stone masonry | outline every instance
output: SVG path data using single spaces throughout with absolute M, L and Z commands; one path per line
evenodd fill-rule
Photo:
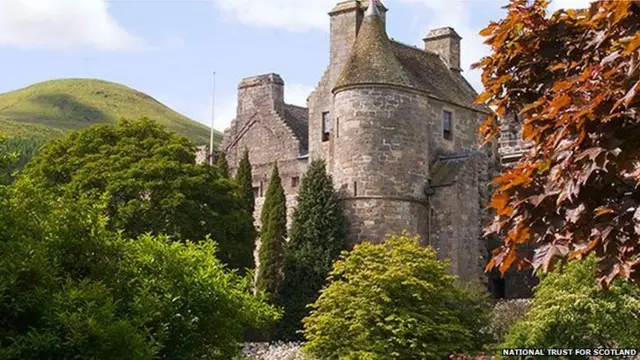
M 284 82 L 279 75 L 273 73 L 247 78 L 239 82 L 237 115 L 225 133 L 220 150 L 225 152 L 233 174 L 245 148 L 249 151 L 253 172 L 257 225 L 269 178 L 275 162 L 280 169 L 290 216 L 295 207 L 298 188 L 311 159 L 325 159 L 344 205 L 350 246 L 365 241 L 382 242 L 388 234 L 406 232 L 420 236 L 424 244 L 436 248 L 441 257 L 451 259 L 451 272 L 468 281 L 480 281 L 495 289 L 482 270 L 488 258 L 486 242 L 481 239 L 482 228 L 489 216 L 485 210 L 489 195 L 489 179 L 499 164 L 499 151 L 480 147 L 476 131 L 490 110 L 474 103 L 477 94 L 460 73 L 460 36 L 451 28 L 433 29 L 424 38 L 424 50 L 388 39 L 386 31 L 386 8 L 377 1 L 348 0 L 337 4 L 330 12 L 330 36 L 329 65 L 307 101 L 308 109 L 284 103 Z M 520 296 L 514 286 L 501 284 L 500 297 Z

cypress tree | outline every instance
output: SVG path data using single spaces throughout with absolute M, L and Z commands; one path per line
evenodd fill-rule
M 249 213 L 253 215 L 255 208 L 255 201 L 253 188 L 252 171 L 251 165 L 249 159 L 249 153 L 246 147 L 239 165 L 235 180 L 239 184 L 240 188 L 241 196 L 243 199 L 246 208 Z
M 261 226 L 258 275 L 256 283 L 257 290 L 263 291 L 267 294 L 268 300 L 272 302 L 276 299 L 279 292 L 282 281 L 283 250 L 287 235 L 286 223 L 287 219 L 286 208 L 286 200 L 279 173 L 277 163 L 273 169 L 261 215 Z
M 220 173 L 223 178 L 230 178 L 229 172 L 229 168 L 225 153 L 221 152 L 218 159 L 217 164 L 218 170 L 219 168 Z
M 306 305 L 315 302 L 335 261 L 346 247 L 346 230 L 343 211 L 338 195 L 334 189 L 332 177 L 327 173 L 324 161 L 315 159 L 311 164 L 303 179 L 298 197 L 298 203 L 293 215 L 289 241 L 285 249 L 284 270 L 284 282 L 277 303 L 284 308 L 285 312 L 277 327 L 276 336 L 283 340 L 302 340 L 297 331 L 302 329 L 301 320 L 309 314 Z

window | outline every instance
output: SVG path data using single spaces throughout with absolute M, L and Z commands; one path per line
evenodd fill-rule
M 323 120 L 322 127 L 322 141 L 325 142 L 329 140 L 331 133 L 331 117 L 329 112 L 323 112 L 322 117 L 322 122 Z
M 353 185 L 354 192 L 354 196 L 357 196 L 358 195 L 357 182 L 354 182 Z
M 291 187 L 294 188 L 298 187 L 300 179 L 300 178 L 296 176 L 297 177 L 292 177 L 291 182 Z
M 449 111 L 443 111 L 443 138 L 447 140 L 451 140 L 452 138 L 452 113 Z
M 258 198 L 260 195 L 259 187 L 253 187 L 254 198 Z

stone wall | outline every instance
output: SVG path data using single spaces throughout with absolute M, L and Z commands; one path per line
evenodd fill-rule
M 458 160 L 460 168 L 454 183 L 450 186 L 434 188 L 435 193 L 430 199 L 431 216 L 428 243 L 437 249 L 440 257 L 451 259 L 451 272 L 466 281 L 475 281 L 479 279 L 486 284 L 486 278 L 482 276 L 487 254 L 486 245 L 481 236 L 482 221 L 483 217 L 482 213 L 486 203 L 480 187 L 486 184 L 482 182 L 480 177 L 486 168 L 486 158 L 481 153 L 467 157 L 463 157 Z
M 430 112 L 428 118 L 430 138 L 429 139 L 429 152 L 431 155 L 431 162 L 433 162 L 441 155 L 450 155 L 479 150 L 480 146 L 477 131 L 481 124 L 484 120 L 486 115 L 476 111 L 434 99 L 430 99 Z M 452 113 L 452 139 L 448 140 L 443 137 L 443 111 L 448 111 Z
M 382 240 L 387 232 L 401 233 L 405 229 L 424 237 L 424 228 L 420 225 L 426 202 L 424 190 L 429 169 L 428 138 L 428 123 L 420 120 L 427 114 L 428 100 L 423 95 L 394 88 L 359 88 L 341 91 L 334 97 L 334 114 L 336 120 L 334 166 L 331 170 L 340 195 L 344 199 L 349 220 L 349 243 L 356 243 L 364 240 L 373 241 Z

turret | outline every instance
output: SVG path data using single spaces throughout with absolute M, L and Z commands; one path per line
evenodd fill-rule
M 351 245 L 363 241 L 383 241 L 388 232 L 400 233 L 405 230 L 411 233 L 425 236 L 427 229 L 426 216 L 427 212 L 425 188 L 428 171 L 428 123 L 425 118 L 427 111 L 427 97 L 416 90 L 393 52 L 378 5 L 378 0 L 372 0 L 365 14 L 353 48 L 333 90 L 334 98 L 334 179 L 344 200 Z

